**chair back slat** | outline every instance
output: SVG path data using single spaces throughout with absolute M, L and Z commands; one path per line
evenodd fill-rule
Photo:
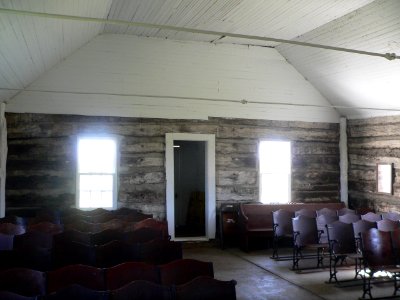
M 339 215 L 339 221 L 350 224 L 354 223 L 360 220 L 360 215 L 352 213 L 346 213 L 348 214 Z
M 316 218 L 317 228 L 319 232 L 320 235 L 319 240 L 320 243 L 326 243 L 328 242 L 328 238 L 326 228 L 327 225 L 332 223 L 338 220 L 338 218 L 336 214 L 335 215 L 327 214 L 323 214 L 321 215 L 320 215 Z
M 382 213 L 382 219 L 387 219 L 395 221 L 399 221 L 400 219 L 400 214 L 396 212 L 385 212 L 387 213 Z
M 144 262 L 125 262 L 106 269 L 105 273 L 107 288 L 109 290 L 114 290 L 120 288 L 129 283 L 136 280 L 144 280 L 160 284 L 160 279 L 158 267 L 156 265 L 143 263 Z
M 376 222 L 382 219 L 381 215 L 371 212 L 368 212 L 368 213 L 361 215 L 361 219 L 364 220 L 371 222 Z
M 187 283 L 176 287 L 176 300 L 213 300 L 217 299 L 232 300 L 236 300 L 236 291 L 235 289 L 236 281 L 233 280 L 229 281 L 223 281 L 212 278 L 205 276 L 200 276 Z
M 361 233 L 361 236 L 363 253 L 366 265 L 370 268 L 379 268 L 384 266 L 388 266 L 395 265 L 396 263 L 392 250 L 391 233 L 389 232 L 381 231 L 375 228 L 373 228 Z
M 292 219 L 294 217 L 294 213 L 283 209 L 278 209 L 280 210 L 275 211 L 272 213 L 274 228 L 274 235 L 278 237 L 289 236 L 293 234 L 293 230 Z
M 47 293 L 55 292 L 73 284 L 78 284 L 85 287 L 95 290 L 106 290 L 104 275 L 104 270 L 102 269 L 91 266 L 79 264 L 70 265 L 51 271 L 47 272 Z
M 376 222 L 377 224 L 377 229 L 383 231 L 392 231 L 398 228 L 400 224 L 399 221 L 395 221 L 390 219 L 384 219 Z
M 346 223 L 339 221 L 334 222 L 327 225 L 328 239 L 330 243 L 331 249 L 335 254 L 346 254 L 357 253 L 357 247 L 355 238 L 354 233 L 353 224 Z
M 339 217 L 347 214 L 356 214 L 356 211 L 355 210 L 344 207 L 345 208 L 342 208 L 338 210 L 337 209 L 337 214 Z
M 293 230 L 295 235 L 294 242 L 295 246 L 302 247 L 311 244 L 317 244 L 319 240 L 317 226 L 315 218 L 300 215 L 292 219 Z
M 316 211 L 314 210 L 309 209 L 305 208 L 298 210 L 295 211 L 295 217 L 302 216 L 306 216 L 311 218 L 315 218 L 317 215 L 316 216 Z
M 213 266 L 212 262 L 206 262 L 193 259 L 181 259 L 159 266 L 160 272 L 161 284 L 166 285 L 177 285 L 186 283 L 190 281 L 199 276 L 208 276 L 213 278 L 214 276 Z

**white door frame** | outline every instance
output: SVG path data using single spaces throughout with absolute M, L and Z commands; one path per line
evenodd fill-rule
M 166 147 L 165 151 L 166 155 L 166 206 L 167 212 L 168 230 L 172 240 L 207 240 L 215 238 L 216 222 L 215 171 L 215 135 L 213 134 L 172 133 L 166 133 Z M 206 167 L 205 192 L 205 228 L 206 236 L 202 237 L 193 237 L 175 238 L 175 213 L 174 180 L 174 150 L 173 145 L 175 140 L 192 141 L 202 141 L 206 142 L 206 151 L 205 163 Z

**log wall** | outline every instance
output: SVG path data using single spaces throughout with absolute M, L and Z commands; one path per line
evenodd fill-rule
M 349 203 L 355 207 L 369 207 L 374 209 L 379 212 L 394 211 L 400 211 L 400 180 L 399 175 L 400 169 L 400 116 L 392 116 L 388 117 L 380 117 L 365 119 L 348 120 L 348 137 L 349 173 L 348 175 L 349 187 Z M 394 171 L 393 195 L 387 194 L 377 193 L 376 184 L 376 163 L 394 163 Z
M 216 134 L 216 196 L 218 208 L 222 202 L 257 202 L 259 193 L 257 151 L 258 142 L 262 139 L 283 139 L 292 141 L 292 202 L 339 202 L 339 124 L 326 123 L 252 120 L 242 119 L 211 118 L 207 120 L 182 120 L 99 117 L 68 115 L 18 114 L 8 113 L 6 116 L 8 124 L 8 144 L 9 148 L 7 167 L 6 207 L 73 206 L 75 202 L 76 140 L 78 134 L 105 133 L 121 136 L 120 155 L 118 205 L 136 208 L 161 218 L 165 218 L 165 188 L 165 133 L 178 132 Z

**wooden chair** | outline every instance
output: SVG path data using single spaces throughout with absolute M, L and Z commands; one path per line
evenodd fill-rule
M 67 243 L 72 241 L 87 244 L 91 244 L 91 242 L 92 234 L 91 234 L 87 232 L 82 232 L 77 230 L 71 229 L 67 230 L 53 236 L 53 243 L 55 248 L 56 244 L 62 244 Z
M 84 220 L 84 216 L 83 218 L 82 215 L 78 214 L 65 214 L 67 215 L 62 215 L 61 219 L 61 223 L 64 224 L 65 229 L 69 229 L 74 224 L 83 220 Z
M 382 220 L 382 219 L 381 215 L 371 212 L 369 212 L 363 215 L 361 215 L 361 219 L 364 220 L 371 222 L 376 222 L 380 220 Z
M 23 296 L 32 297 L 42 295 L 44 295 L 46 291 L 46 284 L 45 273 L 35 270 L 24 268 L 12 268 L 0 272 L 0 290 L 12 292 Z
M 100 214 L 91 215 L 87 216 L 83 216 L 83 220 L 84 220 L 91 223 L 103 223 L 115 218 L 115 215 L 112 213 L 108 211 Z
M 395 258 L 396 258 L 396 265 L 400 265 L 400 228 L 399 228 L 394 229 L 396 230 L 390 231 L 392 243 L 392 246 Z
M 366 214 L 370 212 L 375 213 L 375 210 L 373 208 L 367 207 L 359 207 L 361 208 L 356 208 L 356 214 L 362 215 Z
M 20 235 L 14 236 L 14 241 L 13 246 L 16 266 L 44 271 L 50 270 L 52 267 L 52 254 L 53 236 L 48 233 L 37 231 L 30 231 Z
M 102 290 L 106 290 L 105 278 L 103 269 L 98 268 L 91 266 L 79 264 L 70 265 L 51 271 L 47 272 L 47 293 L 52 293 L 62 289 L 68 286 L 73 284 L 77 284 L 87 288 L 100 291 Z
M 7 223 L 0 223 L 0 233 L 14 235 L 20 235 L 25 233 L 26 231 L 26 230 L 25 226 L 17 224 L 11 223 L 5 222 Z
M 186 283 L 199 276 L 207 276 L 212 278 L 214 277 L 213 264 L 212 262 L 205 262 L 193 259 L 181 259 L 159 266 L 161 282 L 161 284 L 166 285 L 177 285 Z
M 171 286 L 165 286 L 151 282 L 143 280 L 138 280 L 130 283 L 118 289 L 110 291 L 110 300 L 130 300 L 134 299 L 149 300 L 155 300 L 153 299 L 162 300 L 174 300 L 173 293 Z
M 101 223 L 93 223 L 82 220 L 79 220 L 73 223 L 69 223 L 64 225 L 65 229 L 68 230 L 72 229 L 75 230 L 88 233 L 94 233 L 103 230 Z
M 343 222 L 344 223 L 351 224 L 360 220 L 360 215 L 353 213 L 346 213 L 348 214 L 339 215 L 339 221 Z
M 372 222 L 364 220 L 360 220 L 358 221 L 353 223 L 352 226 L 353 224 L 354 237 L 355 237 L 358 249 L 361 251 L 361 233 L 365 232 L 372 228 L 376 228 L 376 222 Z
M 97 209 L 89 210 L 79 210 L 79 214 L 83 216 L 94 216 L 104 214 L 110 213 L 110 211 L 103 208 L 95 208 Z
M 337 211 L 329 208 L 322 208 L 318 210 L 316 210 L 316 214 L 317 218 L 319 216 L 325 215 L 326 216 L 333 217 L 337 217 Z
M 299 263 L 300 259 L 309 258 L 317 258 L 317 268 L 323 266 L 323 258 L 324 250 L 328 248 L 329 245 L 326 243 L 323 244 L 319 242 L 319 233 L 317 228 L 316 219 L 306 216 L 300 215 L 292 219 L 293 229 L 293 270 L 299 270 Z M 313 251 L 316 251 L 316 255 L 306 256 L 301 252 L 305 249 L 309 249 Z
M 236 280 L 227 281 L 223 281 L 215 279 L 210 277 L 204 276 L 200 276 L 185 284 L 180 285 L 176 286 L 176 300 L 214 300 L 218 299 L 231 300 L 236 300 L 236 290 L 235 288 L 236 284 Z
M 105 230 L 110 229 L 124 231 L 130 225 L 129 222 L 127 222 L 125 221 L 114 217 L 114 218 L 103 223 L 100 223 L 99 225 L 101 230 Z
M 37 297 L 35 296 L 27 296 L 19 295 L 19 294 L 7 291 L 0 291 L 0 299 L 5 300 L 37 300 Z
M 139 280 L 143 280 L 159 284 L 160 282 L 158 266 L 154 265 L 148 264 L 141 262 L 125 262 L 106 269 L 105 274 L 106 282 L 108 290 L 113 290 L 118 289 L 129 283 L 133 281 Z
M 114 211 L 115 216 L 120 219 L 125 221 L 132 222 L 138 222 L 149 218 L 153 218 L 153 215 L 149 214 L 145 214 L 141 212 L 134 209 L 126 208 L 121 208 Z
M 316 218 L 317 228 L 319 232 L 319 243 L 328 243 L 328 238 L 326 228 L 327 225 L 334 222 L 338 220 L 338 215 L 337 217 L 336 212 L 335 210 L 335 215 L 333 214 L 322 214 L 320 215 Z
M 122 231 L 118 229 L 106 229 L 96 233 L 90 234 L 89 239 L 90 237 L 90 244 L 93 245 L 103 245 L 110 242 L 114 240 L 122 240 L 124 235 Z
M 98 291 L 94 290 L 75 284 L 73 284 L 55 292 L 50 294 L 45 295 L 41 300 L 109 300 L 109 291 Z
M 24 226 L 27 225 L 27 220 L 23 217 L 18 216 L 14 215 L 8 215 L 3 218 L 0 218 L 0 224 L 6 223 L 10 223 L 12 224 Z
M 165 238 L 169 238 L 168 231 L 168 225 L 166 221 L 159 221 L 152 218 L 148 218 L 134 224 L 134 230 L 137 230 L 141 228 L 151 228 L 156 229 L 162 231 L 164 239 Z
M 139 244 L 139 260 L 147 263 L 154 264 L 165 264 L 175 260 L 182 259 L 182 244 L 179 242 L 171 241 L 163 239 L 156 239 L 149 242 Z
M 292 218 L 294 217 L 294 213 L 283 209 L 276 210 L 272 213 L 273 223 L 273 243 L 272 241 L 273 249 L 273 253 L 272 258 L 279 259 L 278 249 L 279 247 L 279 241 L 283 239 L 290 239 L 291 243 L 293 240 L 293 233 Z M 282 259 L 286 259 L 289 257 L 285 257 Z
M 13 245 L 14 235 L 0 233 L 0 250 L 11 250 L 13 249 Z
M 36 247 L 38 248 L 21 248 L 13 249 L 11 258 L 12 262 L 11 267 L 19 267 L 32 269 L 44 272 L 53 269 L 52 254 L 52 249 L 46 248 Z
M 317 214 L 316 216 L 316 211 L 314 210 L 309 209 L 305 208 L 298 210 L 295 211 L 295 217 L 301 216 L 305 216 L 311 218 L 316 218 Z
M 24 263 L 22 261 L 21 254 L 19 251 L 15 250 L 4 250 L 0 251 L 0 271 L 2 270 L 6 270 L 11 268 L 24 267 Z
M 43 221 L 34 224 L 28 225 L 28 231 L 38 231 L 48 233 L 52 235 L 54 235 L 63 232 L 63 230 L 64 230 L 62 225 L 53 223 L 47 221 Z
M 113 214 L 116 215 L 127 215 L 131 213 L 138 213 L 140 212 L 136 209 L 134 209 L 127 207 L 120 207 L 117 209 L 112 211 Z
M 124 241 L 119 240 L 115 240 L 110 242 L 103 245 L 100 245 L 95 248 L 96 254 L 96 262 L 95 264 L 97 267 L 104 268 L 112 267 L 121 263 L 129 261 L 138 261 L 140 256 L 139 254 L 138 245 L 131 244 Z
M 16 235 L 14 238 L 14 249 L 23 249 L 42 248 L 46 248 L 51 249 L 53 244 L 53 238 L 51 234 L 45 232 L 37 231 L 30 231 L 20 235 Z
M 336 221 L 327 225 L 328 240 L 330 247 L 330 274 L 329 283 L 333 280 L 338 283 L 337 275 L 337 266 L 338 262 L 343 263 L 346 259 L 350 259 L 354 261 L 355 269 L 355 273 L 354 280 L 359 276 L 361 276 L 360 273 L 362 265 L 362 254 L 358 250 L 356 242 L 354 235 L 353 225 L 348 223 L 344 223 L 340 221 Z
M 382 215 L 381 215 L 383 220 L 386 219 L 392 220 L 395 221 L 400 221 L 400 214 L 396 212 L 385 212 L 387 213 L 382 213 Z
M 377 229 L 381 231 L 392 231 L 399 228 L 400 226 L 400 225 L 399 221 L 395 221 L 390 219 L 384 219 L 376 222 L 377 226 Z
M 130 243 L 143 243 L 148 242 L 155 239 L 163 239 L 164 235 L 162 230 L 157 228 L 143 227 L 139 228 L 134 230 L 135 231 L 126 232 L 124 233 L 123 240 Z
M 356 214 L 356 211 L 355 210 L 344 207 L 345 208 L 342 208 L 338 210 L 337 211 L 337 215 L 340 216 L 338 217 L 343 216 L 347 214 Z
M 360 237 L 361 233 L 367 231 L 372 228 L 377 228 L 377 226 L 376 222 L 372 222 L 364 220 L 360 220 L 358 221 L 353 223 L 353 228 L 355 237 L 358 238 Z
M 55 224 L 61 224 L 61 214 L 59 210 L 47 209 L 41 209 L 36 212 L 36 216 L 28 219 L 28 225 L 31 225 L 43 222 L 47 222 Z
M 96 266 L 96 250 L 94 246 L 89 245 L 77 242 L 71 241 L 63 245 L 64 248 L 54 249 L 54 256 L 55 254 L 54 263 L 57 268 L 63 267 L 69 265 L 80 264 L 92 266 Z
M 254 238 L 262 239 L 266 241 L 273 237 L 273 228 L 272 219 L 270 216 L 272 213 L 272 211 L 264 209 L 269 205 L 262 205 L 248 204 L 240 203 L 239 208 L 237 222 L 237 226 L 239 235 L 240 245 L 243 250 L 247 252 L 249 251 L 249 242 Z
M 367 295 L 372 299 L 371 288 L 371 282 L 376 272 L 381 271 L 389 272 L 393 274 L 394 290 L 393 296 L 396 296 L 398 288 L 398 278 L 400 269 L 396 265 L 397 262 L 392 248 L 391 232 L 382 231 L 374 228 L 361 233 L 363 258 L 364 262 L 364 271 L 369 276 L 363 275 L 363 292 L 362 299 Z
M 58 234 L 53 236 L 53 257 L 54 267 L 57 268 L 65 266 L 71 264 L 75 264 L 72 258 L 73 254 L 68 251 L 72 251 L 74 246 L 69 244 L 72 242 L 76 242 L 85 245 L 89 245 L 91 241 L 90 234 L 71 229 L 70 229 Z

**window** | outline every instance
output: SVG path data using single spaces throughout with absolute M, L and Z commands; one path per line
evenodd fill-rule
M 78 163 L 77 170 L 77 206 L 84 209 L 93 208 L 116 208 L 117 182 L 117 139 L 112 137 L 79 137 L 77 145 L 77 159 Z
M 261 141 L 259 145 L 260 195 L 260 201 L 263 203 L 286 203 L 290 202 L 291 186 L 291 146 L 290 142 L 276 141 Z

